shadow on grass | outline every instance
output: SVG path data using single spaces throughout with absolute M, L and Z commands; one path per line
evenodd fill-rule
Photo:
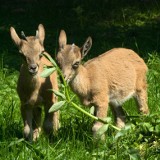
M 46 31 L 46 37 L 45 46 L 47 51 L 54 57 L 57 49 L 57 42 L 60 29 L 65 29 L 67 33 L 69 42 L 81 46 L 85 40 L 90 35 L 93 39 L 93 47 L 88 58 L 94 57 L 114 47 L 125 47 L 133 49 L 142 56 L 147 58 L 147 54 L 150 52 L 155 51 L 159 52 L 160 49 L 159 44 L 160 32 L 159 28 L 160 22 L 160 15 L 159 11 L 160 7 L 160 2 L 155 0 L 152 1 L 148 0 L 140 0 L 142 1 L 132 0 L 127 1 L 123 0 L 119 1 L 118 0 L 108 1 L 104 0 L 100 1 L 90 0 L 85 1 L 83 0 L 79 1 L 49 0 L 45 1 L 29 0 L 7 0 L 0 3 L 0 36 L 1 34 L 0 43 L 1 44 L 0 51 L 0 55 L 4 54 L 5 64 L 12 68 L 19 69 L 20 63 L 20 59 L 17 53 L 18 51 L 11 41 L 9 30 L 10 26 L 14 26 L 19 34 L 22 29 L 28 35 L 34 35 L 38 25 L 40 23 L 44 24 Z

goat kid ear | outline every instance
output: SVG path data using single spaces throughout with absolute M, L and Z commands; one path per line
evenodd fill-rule
M 90 37 L 88 37 L 86 41 L 82 47 L 81 49 L 82 59 L 85 57 L 91 48 L 92 44 L 92 38 Z
M 19 47 L 21 43 L 21 40 L 13 27 L 10 27 L 10 31 L 11 37 L 14 43 Z
M 66 34 L 64 30 L 61 30 L 59 37 L 59 48 L 60 50 L 64 49 L 64 47 L 67 43 L 67 39 Z
M 45 37 L 45 30 L 43 25 L 41 24 L 39 24 L 38 29 L 36 32 L 36 39 L 37 37 L 42 45 L 43 45 L 43 44 Z

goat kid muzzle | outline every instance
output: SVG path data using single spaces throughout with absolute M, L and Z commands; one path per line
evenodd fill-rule
M 69 74 L 63 74 L 64 76 L 65 81 L 69 84 L 73 79 L 74 79 L 75 75 L 71 73 Z
M 36 64 L 32 64 L 28 66 L 29 73 L 32 75 L 36 75 L 38 71 L 38 65 Z
M 64 75 L 64 78 L 67 83 L 71 82 L 70 81 L 70 78 Z

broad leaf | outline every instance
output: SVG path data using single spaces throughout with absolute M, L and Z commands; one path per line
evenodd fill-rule
M 112 119 L 111 117 L 105 117 L 107 118 L 103 118 L 102 120 L 107 123 L 111 123 Z
M 95 107 L 93 105 L 90 109 L 90 114 L 94 115 L 95 109 Z
M 117 138 L 124 136 L 125 134 L 124 130 L 119 131 L 115 136 L 115 139 L 119 139 Z
M 58 91 L 53 89 L 48 89 L 51 91 L 57 96 L 62 98 L 65 99 L 66 99 L 65 95 Z
M 64 105 L 66 101 L 60 101 L 52 105 L 50 109 L 49 108 L 49 113 L 54 112 L 58 110 Z
M 105 124 L 100 128 L 99 128 L 96 134 L 97 136 L 101 136 L 108 130 L 109 124 Z
M 51 68 L 45 68 L 43 72 L 42 72 L 40 76 L 44 78 L 45 78 L 52 74 L 56 69 L 55 67 Z

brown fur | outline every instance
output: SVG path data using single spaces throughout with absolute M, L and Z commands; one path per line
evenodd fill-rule
M 39 24 L 38 31 L 36 36 L 25 37 L 26 39 L 27 40 L 20 39 L 17 34 L 14 28 L 10 27 L 11 37 L 14 42 L 18 47 L 20 52 L 23 56 L 24 60 L 21 67 L 17 87 L 17 91 L 21 101 L 21 114 L 23 119 L 24 125 L 24 135 L 26 139 L 32 140 L 33 138 L 34 142 L 39 136 L 39 134 L 41 130 L 41 110 L 40 106 L 43 104 L 45 108 L 44 107 L 45 113 L 45 117 L 43 125 L 44 129 L 47 134 L 52 133 L 52 131 L 57 131 L 59 127 L 59 114 L 58 112 L 52 113 L 48 113 L 49 108 L 51 107 L 53 103 L 57 102 L 57 98 L 50 92 L 46 90 L 52 88 L 58 91 L 57 74 L 55 71 L 53 74 L 46 78 L 42 78 L 40 75 L 43 70 L 44 65 L 51 66 L 51 64 L 44 56 L 40 57 L 42 52 L 44 52 L 43 42 L 45 37 L 45 31 L 43 25 Z
M 110 105 L 114 115 L 118 127 L 122 128 L 125 124 L 125 115 L 122 106 L 124 102 L 132 97 L 134 97 L 138 105 L 139 111 L 145 114 L 149 113 L 147 102 L 147 84 L 146 79 L 147 67 L 143 60 L 133 51 L 129 49 L 121 48 L 116 48 L 106 52 L 97 57 L 87 61 L 84 65 L 80 64 L 77 66 L 74 64 L 77 62 L 81 63 L 81 59 L 87 54 L 92 45 L 92 41 L 90 37 L 87 40 L 84 45 L 80 48 L 74 45 L 67 45 L 67 40 L 65 32 L 62 30 L 59 37 L 59 43 L 60 49 L 58 53 L 57 58 L 65 78 L 68 82 L 72 89 L 79 97 L 84 105 L 95 105 L 96 109 L 95 115 L 101 118 L 107 117 L 108 105 Z M 99 122 L 96 122 L 92 129 L 94 133 L 103 125 Z

